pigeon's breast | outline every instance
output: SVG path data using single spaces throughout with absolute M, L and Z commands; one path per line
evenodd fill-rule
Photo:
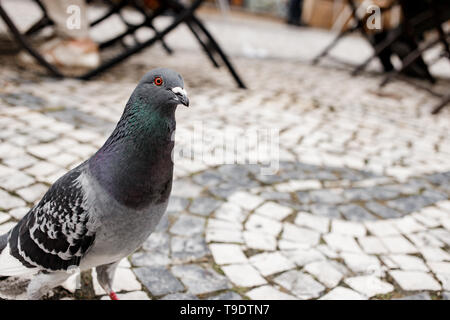
M 114 199 L 107 193 L 101 187 L 92 177 L 86 177 L 90 182 L 87 187 L 88 189 L 86 201 L 90 202 L 90 214 L 92 214 L 97 226 L 93 247 L 82 261 L 82 269 L 89 268 L 102 264 L 114 262 L 127 256 L 136 250 L 150 235 L 155 229 L 166 210 L 168 204 L 168 200 L 157 204 L 149 204 L 147 207 L 139 209 L 132 209 L 120 203 Z

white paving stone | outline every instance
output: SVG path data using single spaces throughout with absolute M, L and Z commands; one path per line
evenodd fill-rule
M 21 208 L 16 208 L 9 211 L 9 215 L 15 219 L 19 220 L 21 219 L 28 213 L 29 209 L 30 208 L 24 207 L 19 207 Z
M 387 253 L 388 251 L 379 238 L 373 236 L 370 236 L 366 237 L 358 238 L 359 243 L 363 249 L 363 251 L 369 254 L 380 254 Z
M 48 189 L 48 186 L 39 183 L 32 186 L 17 190 L 16 193 L 23 199 L 28 202 L 33 203 L 34 203 L 42 198 L 42 197 Z
M 219 219 L 209 218 L 207 222 L 208 229 L 219 229 L 237 230 L 239 231 L 243 229 L 242 224 L 232 221 L 223 220 Z
M 59 148 L 53 144 L 49 143 L 45 144 L 42 144 L 28 147 L 27 150 L 30 154 L 37 157 L 45 160 L 60 152 Z
M 401 233 L 406 234 L 422 231 L 426 229 L 423 225 L 418 223 L 414 218 L 408 216 L 400 219 L 397 219 L 393 220 L 396 227 Z
M 366 230 L 363 224 L 356 222 L 342 220 L 338 219 L 334 219 L 336 220 L 332 220 L 331 229 L 331 231 L 338 234 L 342 234 L 350 236 L 361 237 L 365 235 L 366 234 Z
M 428 262 L 428 265 L 432 271 L 436 274 L 450 274 L 450 262 Z
M 250 287 L 262 285 L 266 284 L 267 282 L 259 273 L 255 268 L 248 264 L 234 264 L 232 265 L 223 266 L 222 269 L 225 274 L 230 280 L 232 282 L 236 285 L 242 287 Z
M 414 213 L 410 215 L 412 217 L 418 222 L 427 227 L 428 228 L 434 228 L 439 226 L 440 224 L 440 222 L 438 220 L 431 217 L 423 214 L 419 212 L 420 213 Z
M 296 300 L 297 298 L 291 295 L 285 293 L 278 290 L 272 286 L 268 285 L 258 287 L 247 292 L 246 295 L 250 298 L 254 300 Z
M 121 268 L 121 267 L 116 269 L 116 270 L 113 282 L 113 289 L 116 293 L 124 291 L 137 291 L 142 289 L 141 284 L 137 280 L 135 274 L 130 269 L 126 268 Z M 95 269 L 94 268 L 92 272 L 93 284 L 96 295 L 103 295 L 107 293 L 103 289 L 98 282 Z
M 429 273 L 414 271 L 391 271 L 390 274 L 403 290 L 408 291 L 423 291 L 421 290 L 437 291 L 441 290 L 441 286 Z
M 434 236 L 427 230 L 428 231 L 424 231 L 416 233 L 409 234 L 407 235 L 408 239 L 412 241 L 414 245 L 418 248 L 427 247 L 431 246 L 432 247 L 443 247 L 444 243 L 440 240 Z
M 7 192 L 0 189 L 0 209 L 7 210 L 19 207 L 23 207 L 27 204 L 21 199 L 8 193 Z
M 450 291 L 450 273 L 447 273 L 443 274 L 436 274 L 436 276 L 441 283 L 442 285 L 443 290 Z
M 423 257 L 428 261 L 450 261 L 450 254 L 440 248 L 430 247 L 423 247 L 419 249 Z
M 374 274 L 379 275 L 382 271 L 380 262 L 377 257 L 371 255 L 354 253 L 342 253 L 341 255 L 344 260 L 345 264 L 355 273 L 360 274 Z
M 450 213 L 450 200 L 444 200 L 437 202 L 436 205 L 441 208 L 445 210 L 449 213 Z
M 296 217 L 295 222 L 296 225 L 309 228 L 317 231 L 321 233 L 326 233 L 329 229 L 330 219 L 326 217 L 323 217 L 304 212 L 299 212 Z
M 282 252 L 285 256 L 299 266 L 304 266 L 310 263 L 317 261 L 321 261 L 325 260 L 325 256 L 319 251 L 311 248 L 312 249 L 302 249 L 283 251 Z
M 403 237 L 401 236 L 389 236 L 387 237 L 381 237 L 380 239 L 389 252 L 394 253 L 406 253 L 404 254 L 413 253 L 417 253 L 418 251 L 416 247 L 415 247 L 408 241 Z
M 1 224 L 7 221 L 11 218 L 11 216 L 5 213 L 1 212 L 0 213 L 0 224 Z
M 260 206 L 257 210 L 256 208 L 255 213 L 280 221 L 284 219 L 292 213 L 292 209 L 288 207 L 284 206 L 281 205 L 274 202 L 267 202 Z
M 278 252 L 271 253 L 263 253 L 255 255 L 249 258 L 251 264 L 258 269 L 263 276 L 267 276 L 272 274 L 277 273 L 291 269 L 295 267 L 295 264 Z
M 338 253 L 334 250 L 333 250 L 327 245 L 325 244 L 321 244 L 316 247 L 316 248 L 327 257 L 333 259 L 335 259 L 339 257 Z
M 382 258 L 385 263 L 400 269 L 408 271 L 423 271 L 425 272 L 430 271 L 429 270 L 423 261 L 423 260 L 415 256 L 400 254 L 393 254 L 391 255 L 382 257 Z M 385 259 L 388 259 L 392 262 L 385 262 Z
M 240 223 L 244 221 L 247 215 L 240 206 L 237 205 L 232 203 L 226 202 L 219 207 L 214 214 L 216 218 L 233 222 L 237 222 Z
M 288 182 L 276 185 L 275 188 L 280 192 L 292 192 L 297 191 L 312 190 L 319 189 L 322 187 L 320 181 L 318 180 L 290 180 Z
M 5 222 L 7 223 L 0 224 L 0 235 L 2 235 L 10 231 L 16 224 L 15 222 Z
M 378 277 L 371 275 L 367 276 L 361 276 L 349 278 L 345 279 L 345 283 L 355 290 L 361 293 L 365 296 L 370 297 L 380 294 L 386 294 L 394 290 L 394 287 L 390 284 L 386 282 L 381 280 Z
M 221 265 L 224 264 L 247 263 L 247 258 L 243 252 L 241 246 L 234 244 L 210 244 L 209 247 L 216 263 Z
M 323 237 L 325 241 L 328 245 L 329 247 L 338 252 L 362 252 L 361 248 L 358 245 L 355 239 L 352 237 L 345 235 L 338 234 L 334 233 L 329 233 L 331 234 L 327 234 Z
M 249 248 L 260 250 L 264 250 L 271 251 L 275 250 L 277 245 L 277 242 L 275 237 L 270 235 L 258 232 L 252 231 L 245 231 L 243 234 L 244 239 L 247 246 Z
M 314 280 L 311 276 L 302 272 L 296 270 L 292 270 L 284 273 L 278 276 L 274 280 L 275 282 L 293 294 L 297 297 L 301 299 L 306 299 L 317 298 L 326 288 L 318 282 Z
M 244 209 L 249 210 L 253 210 L 265 201 L 265 200 L 258 196 L 253 195 L 247 192 L 237 192 L 233 194 L 228 198 L 228 201 L 237 205 Z
M 308 245 L 315 245 L 319 243 L 320 238 L 320 234 L 316 231 L 296 226 L 290 223 L 284 223 L 283 228 L 282 238 L 296 242 Z
M 223 229 L 207 229 L 206 234 L 206 240 L 208 243 L 213 242 L 217 242 L 238 243 L 244 243 L 243 239 L 242 234 L 239 230 Z
M 329 288 L 335 287 L 340 281 L 343 277 L 343 274 L 336 269 L 333 264 L 328 261 L 320 261 L 316 262 L 313 262 L 306 265 L 303 270 L 311 274 L 322 283 Z
M 245 228 L 248 230 L 252 230 L 257 231 L 264 233 L 266 233 L 273 236 L 277 236 L 281 231 L 282 227 L 282 225 L 280 222 L 261 216 L 257 214 L 252 214 L 249 218 L 245 224 Z
M 450 213 L 446 209 L 439 207 L 427 207 L 422 209 L 421 208 L 420 213 L 423 215 L 430 217 L 430 218 L 439 219 L 448 217 Z
M 376 236 L 382 237 L 387 236 L 394 235 L 398 235 L 399 233 L 398 229 L 395 226 L 392 222 L 386 220 L 384 221 L 373 221 L 375 222 L 369 221 L 365 222 L 365 225 L 369 232 Z
M 319 300 L 367 300 L 367 297 L 364 296 L 360 294 L 353 290 L 343 287 L 336 287 L 325 295 L 320 298 Z

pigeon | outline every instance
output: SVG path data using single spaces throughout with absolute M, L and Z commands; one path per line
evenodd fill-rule
M 29 277 L 30 281 L 26 289 L 26 297 L 31 300 L 40 299 L 53 288 L 61 284 L 75 272 L 96 268 L 98 282 L 113 300 L 117 300 L 112 284 L 116 268 L 121 260 L 135 251 L 149 236 L 155 228 L 166 210 L 172 186 L 173 174 L 173 163 L 172 156 L 176 123 L 175 112 L 178 105 L 190 106 L 182 76 L 170 69 L 158 68 L 145 74 L 133 92 L 116 127 L 105 143 L 93 156 L 58 179 L 49 189 L 38 203 L 6 234 L 0 236 L 0 277 Z

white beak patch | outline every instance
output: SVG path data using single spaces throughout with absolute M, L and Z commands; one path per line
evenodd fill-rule
M 175 87 L 171 89 L 175 94 L 180 93 L 187 97 L 187 93 L 183 88 L 179 87 Z

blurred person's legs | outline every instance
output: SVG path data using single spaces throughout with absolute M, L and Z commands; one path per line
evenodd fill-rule
M 89 37 L 89 22 L 87 16 L 87 10 L 85 0 L 41 0 L 50 18 L 54 23 L 56 37 L 40 46 L 39 50 L 46 60 L 52 64 L 61 67 L 88 69 L 96 68 L 100 63 L 100 58 L 98 45 Z M 21 56 L 22 60 L 31 60 Z
M 287 23 L 290 24 L 299 26 L 302 25 L 301 18 L 302 6 L 303 0 L 289 0 L 288 8 L 288 12 Z

